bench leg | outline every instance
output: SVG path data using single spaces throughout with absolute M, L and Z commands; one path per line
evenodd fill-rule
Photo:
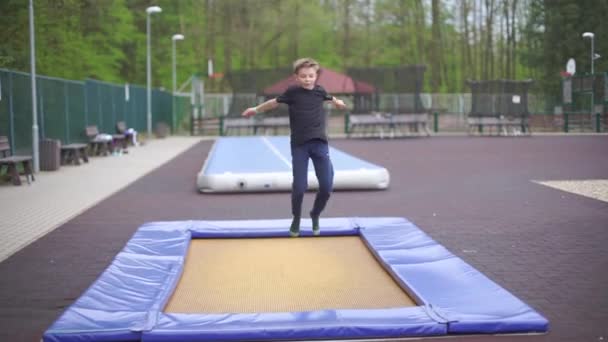
M 87 163 L 89 162 L 88 155 L 86 148 L 82 148 L 82 151 L 78 150 L 77 150 L 78 155 L 82 158 L 85 163 Z
M 8 165 L 8 173 L 10 174 L 12 182 L 15 185 L 21 185 L 21 182 L 19 174 L 17 169 L 17 165 L 14 163 L 12 163 Z
M 64 150 L 61 150 L 60 155 L 61 159 L 60 161 L 61 165 L 66 165 L 68 160 L 67 157 L 68 151 Z
M 31 184 L 31 181 L 35 181 L 35 179 L 34 175 L 32 171 L 32 161 L 24 161 L 23 164 L 26 177 L 28 184 Z M 30 182 L 30 178 L 31 176 L 31 180 Z
M 70 156 L 73 161 L 74 164 L 76 165 L 80 165 L 80 154 L 78 149 L 72 149 L 74 150 L 70 150 Z

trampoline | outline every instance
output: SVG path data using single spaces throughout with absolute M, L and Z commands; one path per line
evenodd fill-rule
M 548 321 L 523 302 L 438 244 L 406 218 L 328 218 L 321 221 L 323 228 L 321 237 L 312 237 L 310 220 L 303 220 L 302 239 L 287 238 L 290 220 L 191 221 L 153 222 L 141 226 L 104 272 L 45 332 L 43 341 L 186 341 L 299 340 L 416 337 L 464 334 L 541 333 L 548 330 Z
M 197 186 L 200 192 L 251 192 L 274 191 L 290 191 L 292 182 L 291 155 L 289 137 L 284 136 L 276 137 L 256 136 L 258 137 L 222 137 L 216 140 L 197 177 Z M 330 155 L 334 168 L 334 190 L 361 189 L 386 189 L 389 184 L 389 173 L 386 169 L 355 157 L 330 146 Z M 318 185 L 311 160 L 309 164 L 308 179 L 309 189 L 317 189 Z

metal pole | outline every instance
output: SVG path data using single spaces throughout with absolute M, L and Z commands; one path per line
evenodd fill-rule
M 173 90 L 173 94 L 177 93 L 176 92 L 176 40 L 174 39 L 172 39 L 172 70 Z
M 175 116 L 176 116 L 175 100 L 176 88 L 176 40 L 172 38 L 172 79 L 173 83 L 172 102 L 172 124 L 173 134 L 175 134 L 176 128 Z
M 152 135 L 152 125 L 151 118 L 152 120 L 151 109 L 151 58 L 150 53 L 151 55 L 150 28 L 150 13 L 147 13 L 146 25 L 147 27 L 147 134 L 149 139 Z
M 593 76 L 594 72 L 594 40 L 594 36 L 592 36 L 591 39 L 591 73 Z
M 40 171 L 39 160 L 39 150 L 37 114 L 37 104 L 36 81 L 35 45 L 34 16 L 33 0 L 29 0 L 29 13 L 30 35 L 30 46 L 31 68 L 32 106 L 32 139 L 33 161 L 34 172 L 36 173 Z

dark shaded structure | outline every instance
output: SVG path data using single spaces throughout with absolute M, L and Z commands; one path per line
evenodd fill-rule
M 608 112 L 608 73 L 587 74 L 578 76 L 570 76 L 562 79 L 562 108 L 564 116 L 564 131 L 567 132 L 573 130 L 587 131 L 592 130 L 597 132 L 606 131 L 607 118 Z
M 479 133 L 483 133 L 483 128 L 487 126 L 489 135 L 495 129 L 497 134 L 509 134 L 509 129 L 514 134 L 522 133 L 529 134 L 530 130 L 529 126 L 528 95 L 529 88 L 533 83 L 533 79 L 519 81 L 511 80 L 490 80 L 478 81 L 468 80 L 467 83 L 471 89 L 471 111 L 468 115 L 469 134 L 473 132 L 476 126 Z
M 423 105 L 421 97 L 422 88 L 424 83 L 424 74 L 426 67 L 422 65 L 410 65 L 406 66 L 386 67 L 351 68 L 347 70 L 348 74 L 360 81 L 371 84 L 375 91 L 371 93 L 358 84 L 353 99 L 353 107 L 352 114 L 345 116 L 345 132 L 349 137 L 360 136 L 390 137 L 413 134 L 429 136 L 428 123 L 429 119 L 427 111 Z
M 273 69 L 266 69 L 244 70 L 232 71 L 226 74 L 226 78 L 232 90 L 232 99 L 227 117 L 240 117 L 242 112 L 247 108 L 258 105 L 261 101 L 265 99 L 264 93 L 264 89 L 278 82 L 287 75 L 291 74 L 291 69 L 287 68 L 277 68 Z M 269 113 L 267 115 L 278 114 L 274 112 Z
M 355 79 L 362 81 L 362 83 L 356 83 L 353 113 L 369 113 L 374 111 L 383 112 L 389 112 L 394 114 L 413 113 L 419 113 L 424 111 L 424 107 L 420 96 L 424 81 L 424 73 L 427 67 L 423 65 L 407 65 L 409 66 L 385 67 L 348 68 L 346 73 Z M 374 92 L 370 93 L 368 89 L 362 86 L 365 83 L 371 84 L 374 88 Z

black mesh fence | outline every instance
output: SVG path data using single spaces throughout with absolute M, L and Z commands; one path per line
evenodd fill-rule
M 406 66 L 388 67 L 347 68 L 347 73 L 352 79 L 355 90 L 353 96 L 353 113 L 369 113 L 375 111 L 397 114 L 420 113 L 425 110 L 420 96 L 424 82 L 424 73 L 427 68 L 423 65 L 410 65 Z
M 516 80 L 502 80 L 470 81 L 467 82 L 471 89 L 471 110 L 468 115 L 471 117 L 526 117 L 529 115 L 528 102 L 528 92 L 534 81 L 530 80 L 514 81 Z
M 562 102 L 564 112 L 571 113 L 594 113 L 596 110 L 596 106 L 602 106 L 608 102 L 608 73 L 598 73 L 593 75 L 583 75 L 564 78 L 562 81 Z
M 259 69 L 232 71 L 226 74 L 226 79 L 232 91 L 232 97 L 227 117 L 239 117 L 246 108 L 258 105 L 263 101 L 278 96 L 287 89 L 292 72 L 291 68 L 278 68 L 276 69 Z M 285 106 L 281 106 L 273 111 L 264 113 L 267 116 L 286 115 L 287 112 Z

